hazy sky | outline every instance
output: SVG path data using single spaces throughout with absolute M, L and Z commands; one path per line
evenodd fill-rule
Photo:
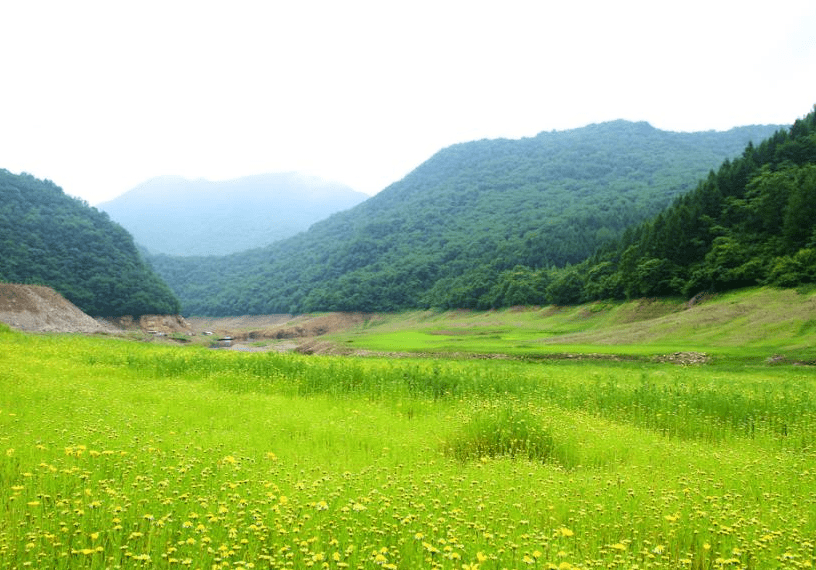
M 441 148 L 459 142 L 487 138 L 515 138 L 615 119 L 644 120 L 665 130 L 722 130 L 743 124 L 789 124 L 808 113 L 816 102 L 816 4 L 813 0 L 599 1 L 562 0 L 514 1 L 379 0 L 157 1 L 13 0 L 0 3 L 0 168 L 48 179 L 92 204 L 115 197 L 150 177 L 168 174 L 217 180 L 268 172 L 298 171 L 342 182 L 371 195 L 398 180 Z

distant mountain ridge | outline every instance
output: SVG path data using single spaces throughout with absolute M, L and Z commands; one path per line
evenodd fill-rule
M 223 255 L 264 246 L 306 230 L 314 223 L 336 212 L 350 208 L 367 199 L 367 195 L 341 184 L 291 172 L 255 175 L 222 181 L 190 180 L 177 176 L 166 176 L 150 179 L 116 198 L 97 206 L 131 233 L 137 243 L 152 252 L 176 255 Z
M 737 156 L 749 141 L 760 141 L 781 127 L 775 125 L 742 127 L 725 132 L 677 133 L 662 131 L 646 123 L 615 121 L 566 131 L 548 132 L 518 140 L 485 140 L 462 143 L 441 150 L 402 179 L 353 208 L 313 225 L 308 231 L 265 248 L 224 257 L 186 258 L 153 255 L 149 260 L 182 300 L 184 313 L 209 316 L 342 310 L 387 311 L 435 305 L 439 302 L 467 307 L 471 300 L 450 295 L 465 283 L 470 296 L 483 296 L 498 274 L 520 265 L 535 270 L 579 262 L 622 233 L 628 227 L 656 214 L 727 158 Z

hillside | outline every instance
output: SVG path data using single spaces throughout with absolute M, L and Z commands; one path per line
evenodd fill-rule
M 319 310 L 393 310 L 439 303 L 439 297 L 453 289 L 450 281 L 464 277 L 470 286 L 519 265 L 536 270 L 580 261 L 623 232 L 625 228 L 657 213 L 677 196 L 692 189 L 697 180 L 728 157 L 737 155 L 749 141 L 765 138 L 778 128 L 774 126 L 743 127 L 726 132 L 674 133 L 658 130 L 647 124 L 617 121 L 561 132 L 548 132 L 520 140 L 485 140 L 459 144 L 442 150 L 401 180 L 360 205 L 313 225 L 309 231 L 261 250 L 217 258 L 178 258 L 151 255 L 150 261 L 180 297 L 186 314 L 220 315 L 305 312 Z M 454 302 L 467 307 L 470 300 L 465 297 Z
M 383 353 L 401 352 L 442 355 L 494 354 L 524 358 L 606 358 L 613 357 L 670 360 L 675 353 L 702 354 L 717 362 L 797 362 L 816 363 L 816 290 L 802 291 L 764 287 L 753 287 L 686 302 L 676 299 L 647 298 L 628 301 L 590 303 L 569 307 L 545 306 L 518 307 L 493 311 L 415 311 L 373 316 L 362 326 L 326 336 L 322 347 L 326 352 L 361 353 L 368 351 Z
M 555 280 L 570 284 L 560 302 L 574 302 L 593 299 L 675 295 L 691 296 L 701 292 L 722 291 L 759 284 L 789 287 L 816 282 L 816 108 L 810 114 L 757 145 L 749 145 L 739 158 L 726 162 L 699 183 L 693 191 L 682 196 L 657 216 L 631 229 L 623 238 L 581 265 L 554 276 Z
M 0 168 L 0 282 L 48 285 L 54 289 L 86 313 L 96 316 L 107 316 L 179 313 L 179 302 L 167 286 L 144 261 L 137 251 L 132 238 L 122 227 L 110 221 L 109 217 L 81 201 L 68 196 L 52 182 L 39 180 L 28 174 L 16 175 Z
M 173 176 L 154 178 L 110 201 L 97 205 L 132 234 L 136 243 L 154 253 L 177 255 L 223 255 L 264 246 L 306 230 L 310 225 L 339 211 L 353 207 L 366 199 L 367 195 L 343 185 L 294 173 L 280 173 L 251 176 L 226 181 L 190 180 Z

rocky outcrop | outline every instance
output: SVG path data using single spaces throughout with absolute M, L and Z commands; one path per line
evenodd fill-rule
M 192 328 L 182 316 L 178 315 L 143 315 L 137 318 L 129 315 L 120 317 L 116 317 L 108 319 L 112 324 L 121 329 L 130 330 L 140 330 L 147 333 L 154 334 L 161 334 L 165 335 L 175 333 L 192 334 Z

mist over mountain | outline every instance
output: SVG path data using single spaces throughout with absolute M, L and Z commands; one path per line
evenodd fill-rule
M 335 213 L 357 205 L 369 197 L 344 185 L 296 173 L 276 173 L 250 176 L 226 181 L 190 180 L 175 176 L 158 177 L 147 181 L 114 199 L 97 206 L 131 233 L 137 243 L 152 252 L 179 255 L 223 255 L 264 246 L 306 230 L 314 223 Z
M 185 314 L 218 315 L 335 310 L 392 310 L 423 306 L 475 306 L 495 282 L 497 276 L 518 266 L 532 272 L 577 263 L 622 234 L 624 229 L 658 213 L 676 197 L 692 189 L 698 181 L 727 158 L 737 156 L 749 141 L 759 141 L 773 134 L 779 126 L 740 127 L 724 132 L 680 133 L 661 131 L 646 123 L 615 121 L 566 131 L 548 132 L 518 140 L 484 140 L 458 144 L 441 150 L 407 176 L 361 204 L 313 225 L 308 231 L 262 249 L 220 257 L 183 258 L 151 255 L 151 263 L 180 297 Z

